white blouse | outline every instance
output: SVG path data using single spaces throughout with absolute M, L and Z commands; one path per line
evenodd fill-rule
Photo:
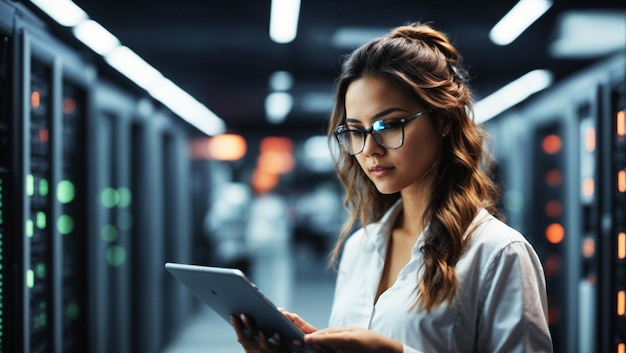
M 404 353 L 515 352 L 541 353 L 553 351 L 547 319 L 547 301 L 544 275 L 540 261 L 533 248 L 521 234 L 482 210 L 473 222 L 482 222 L 471 236 L 471 243 L 465 253 L 458 261 L 455 269 L 459 284 L 458 298 L 450 304 L 445 303 L 430 312 L 418 312 L 416 308 L 410 309 L 416 297 L 415 289 L 422 272 L 422 256 L 420 250 L 425 236 L 420 236 L 413 248 L 411 258 L 400 272 L 395 283 L 374 302 L 384 264 L 387 244 L 394 222 L 402 208 L 401 199 L 379 221 L 357 231 L 347 240 L 340 263 L 329 327 L 349 326 L 365 328 L 401 342 Z

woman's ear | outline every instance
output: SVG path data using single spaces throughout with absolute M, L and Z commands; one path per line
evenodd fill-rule
M 448 136 L 451 131 L 451 125 L 450 121 L 451 120 L 446 117 L 442 117 L 442 119 L 438 119 L 439 130 L 441 134 L 442 137 Z

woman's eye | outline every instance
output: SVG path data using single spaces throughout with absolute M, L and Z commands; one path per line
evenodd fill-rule
M 356 130 L 352 129 L 354 130 L 349 130 L 351 138 L 352 137 L 360 137 L 362 134 L 360 130 Z

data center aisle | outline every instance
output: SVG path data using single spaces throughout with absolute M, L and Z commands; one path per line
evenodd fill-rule
M 335 277 L 332 271 L 326 269 L 325 258 L 319 259 L 305 255 L 303 256 L 296 256 L 293 262 L 296 271 L 292 291 L 291 301 L 292 305 L 286 309 L 297 313 L 316 327 L 326 327 L 331 308 Z M 230 326 L 207 307 L 201 306 L 199 313 L 195 316 L 172 342 L 159 353 L 239 353 L 244 351 L 237 342 L 234 332 Z

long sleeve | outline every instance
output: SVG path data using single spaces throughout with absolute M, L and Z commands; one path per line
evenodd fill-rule
M 551 338 L 547 322 L 547 299 L 545 295 L 545 280 L 540 262 L 535 253 L 528 243 L 522 242 L 513 242 L 508 245 L 498 252 L 494 253 L 489 265 L 485 270 L 483 285 L 480 297 L 483 305 L 478 317 L 477 336 L 475 351 L 494 353 L 502 352 L 513 353 L 551 353 L 553 350 Z

